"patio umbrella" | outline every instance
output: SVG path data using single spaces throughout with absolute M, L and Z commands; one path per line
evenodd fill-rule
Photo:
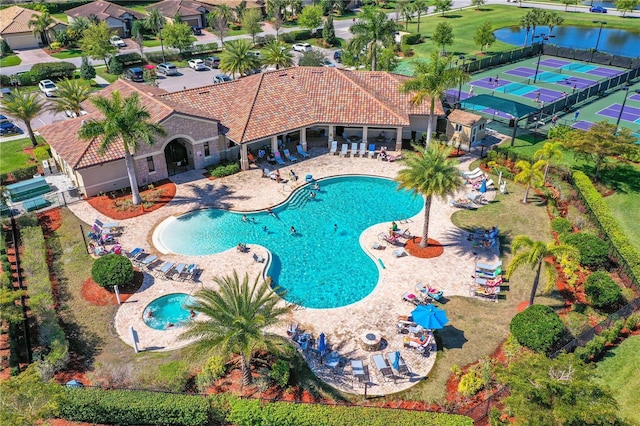
M 478 190 L 479 192 L 483 194 L 487 192 L 487 190 L 486 179 L 484 179 L 481 184 L 479 189 Z
M 400 362 L 400 352 L 396 350 L 394 360 L 392 365 L 393 369 L 394 369 L 397 371 L 399 370 Z
M 65 383 L 66 387 L 77 388 L 84 387 L 83 383 L 75 379 L 73 379 Z
M 318 350 L 322 356 L 326 351 L 326 346 L 325 335 L 326 334 L 322 333 L 319 335 L 318 346 Z
M 411 312 L 414 322 L 428 329 L 442 329 L 448 321 L 445 311 L 429 304 L 430 305 L 420 305 Z

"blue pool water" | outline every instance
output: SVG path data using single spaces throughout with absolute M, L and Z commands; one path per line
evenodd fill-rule
M 153 329 L 162 330 L 181 327 L 191 319 L 191 313 L 187 306 L 195 301 L 189 295 L 182 293 L 175 293 L 160 297 L 152 301 L 143 311 L 143 318 L 145 323 Z
M 397 191 L 397 183 L 389 179 L 359 176 L 347 176 L 319 180 L 320 189 L 315 199 L 310 199 L 311 185 L 306 185 L 295 192 L 288 201 L 274 210 L 276 218 L 264 212 L 249 214 L 247 223 L 242 221 L 242 214 L 214 209 L 199 210 L 179 217 L 163 230 L 159 238 L 163 245 L 174 252 L 189 255 L 202 255 L 222 252 L 236 246 L 239 242 L 265 246 L 272 254 L 272 261 L 268 273 L 276 284 L 286 291 L 285 299 L 302 306 L 313 308 L 335 308 L 356 302 L 367 296 L 377 285 L 379 275 L 376 263 L 363 250 L 359 243 L 360 234 L 371 225 L 414 216 L 423 208 L 423 197 L 414 197 L 409 191 Z M 293 225 L 298 233 L 291 235 L 290 229 Z M 251 256 L 251 253 L 239 254 L 237 256 Z

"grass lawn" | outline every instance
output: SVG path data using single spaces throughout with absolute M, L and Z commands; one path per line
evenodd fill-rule
M 78 57 L 82 56 L 83 52 L 79 49 L 68 49 L 56 53 L 52 53 L 50 56 L 54 57 L 58 59 L 66 59 Z
M 7 67 L 19 65 L 21 63 L 21 59 L 16 55 L 11 55 L 3 57 L 0 60 L 0 68 L 3 67 Z
M 453 297 L 443 306 L 450 320 L 451 327 L 447 327 L 438 333 L 444 350 L 440 347 L 435 365 L 428 378 L 412 388 L 397 395 L 393 395 L 394 399 L 413 399 L 429 401 L 443 401 L 445 393 L 445 385 L 451 373 L 451 366 L 456 365 L 462 367 L 478 360 L 486 355 L 490 355 L 508 336 L 510 320 L 517 312 L 517 304 L 528 299 L 534 275 L 532 270 L 525 268 L 513 276 L 508 284 L 509 290 L 504 293 L 507 298 L 496 303 L 465 297 Z M 498 225 L 500 230 L 501 254 L 503 265 L 507 265 L 511 257 L 510 250 L 510 241 L 517 235 L 525 234 L 537 240 L 551 240 L 549 221 L 545 206 L 530 194 L 530 204 L 524 205 L 520 202 L 524 193 L 524 187 L 510 182 L 509 187 L 510 193 L 505 195 L 498 194 L 494 202 L 477 210 L 461 210 L 454 213 L 452 219 L 454 224 L 463 229 L 468 229 Z M 562 305 L 562 298 L 554 292 L 548 295 L 539 295 L 535 302 L 558 307 Z M 472 284 L 470 277 L 461 277 L 462 280 L 467 280 Z M 493 180 L 497 183 L 497 177 L 492 175 Z M 539 287 L 544 289 L 544 281 Z
M 0 157 L 3 161 L 0 161 L 0 173 L 6 173 L 10 171 L 27 165 L 30 159 L 30 155 L 23 152 L 23 148 L 32 146 L 29 138 L 28 138 L 19 139 L 0 143 Z
M 96 67 L 96 75 L 101 77 L 108 81 L 110 83 L 112 83 L 116 81 L 119 77 L 119 76 L 108 73 L 106 67 Z
M 68 23 L 68 18 L 65 12 L 61 12 L 57 13 L 51 14 L 52 17 L 66 23 Z
M 146 47 L 157 47 L 161 45 L 160 40 L 156 38 L 152 38 L 146 39 L 146 37 L 144 41 L 143 39 L 143 46 Z M 165 48 L 166 50 L 166 45 Z
M 640 380 L 637 372 L 640 367 L 640 357 L 637 356 L 640 351 L 640 336 L 634 336 L 627 339 L 619 346 L 611 350 L 605 355 L 604 359 L 597 363 L 594 376 L 594 380 L 610 389 L 619 406 L 619 411 L 622 418 L 633 424 L 640 424 L 640 413 L 637 408 L 640 403 Z

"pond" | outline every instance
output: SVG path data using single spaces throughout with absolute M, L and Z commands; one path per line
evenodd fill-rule
M 640 45 L 640 33 L 636 33 L 625 30 L 609 28 L 603 27 L 598 46 L 598 51 L 635 58 L 639 56 L 638 49 Z M 550 40 L 548 43 L 569 48 L 588 50 L 595 48 L 598 37 L 599 27 L 585 27 L 561 26 L 559 27 L 554 27 L 552 34 L 556 36 Z M 499 41 L 511 44 L 521 46 L 525 43 L 526 30 L 515 27 L 506 27 L 493 32 Z M 549 28 L 545 26 L 536 28 L 536 34 L 549 34 Z M 527 43 L 531 44 L 531 35 L 529 33 Z

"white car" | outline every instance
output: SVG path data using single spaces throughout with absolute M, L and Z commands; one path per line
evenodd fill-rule
M 307 52 L 312 50 L 312 46 L 310 44 L 306 43 L 297 43 L 292 45 L 292 49 L 297 52 Z
M 51 97 L 56 95 L 57 94 L 59 90 L 58 88 L 53 81 L 52 81 L 48 79 L 46 80 L 41 80 L 38 85 L 41 92 L 43 92 L 47 97 Z
M 218 74 L 213 77 L 213 83 L 215 84 L 227 82 L 232 81 L 232 78 L 229 76 L 225 74 Z
M 126 44 L 119 36 L 115 35 L 109 38 L 111 39 L 109 40 L 112 45 L 118 47 L 118 48 L 122 47 L 126 47 Z
M 206 70 L 207 68 L 203 60 L 201 59 L 193 59 L 188 61 L 188 66 L 194 70 L 198 71 L 201 70 Z

